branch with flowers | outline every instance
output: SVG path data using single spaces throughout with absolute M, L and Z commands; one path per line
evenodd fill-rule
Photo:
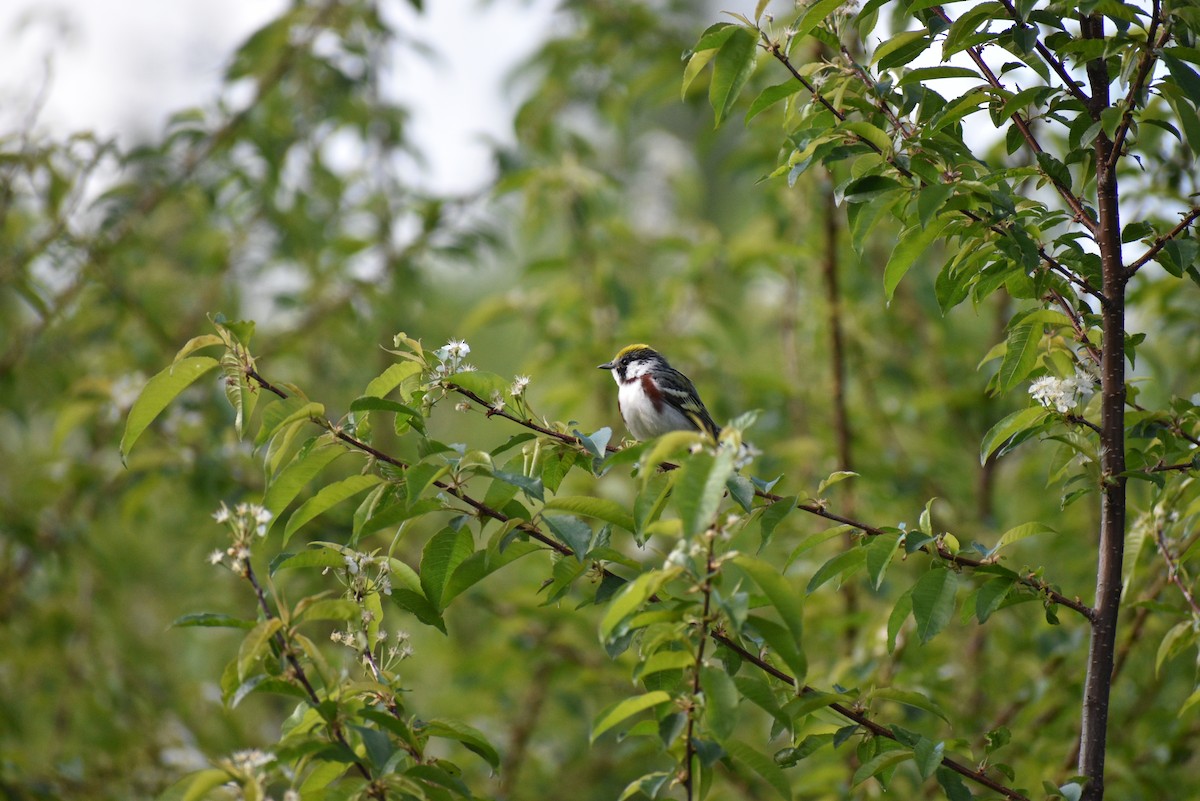
M 437 450 L 418 463 L 399 459 L 375 443 L 372 416 L 389 411 L 408 436 L 423 437 L 423 418 L 456 394 L 479 404 L 483 396 L 454 382 L 486 387 L 498 379 L 469 365 L 467 343 L 457 339 L 432 352 L 404 335 L 397 337 L 396 361 L 353 406 L 360 410 L 338 423 L 325 417 L 322 406 L 263 378 L 248 350 L 248 326 L 216 320 L 216 339 L 191 342 L 174 366 L 152 379 L 132 411 L 124 447 L 128 448 L 161 407 L 163 381 L 175 395 L 202 374 L 194 352 L 219 344 L 238 366 L 251 391 L 227 393 L 245 421 L 257 391 L 277 398 L 262 411 L 258 440 L 276 467 L 261 504 L 222 505 L 213 517 L 229 528 L 233 544 L 210 557 L 250 581 L 260 610 L 257 624 L 204 615 L 184 619 L 183 625 L 252 625 L 236 659 L 236 680 L 223 688 L 232 705 L 256 691 L 297 696 L 310 708 L 302 738 L 314 749 L 318 730 L 357 774 L 364 792 L 380 798 L 429 772 L 424 743 L 430 736 L 455 739 L 495 765 L 500 758 L 481 733 L 461 723 L 417 718 L 400 703 L 399 665 L 413 655 L 406 634 L 386 635 L 383 623 L 398 612 L 443 629 L 442 612 L 453 597 L 499 568 L 535 551 L 551 550 L 557 564 L 546 592 L 559 599 L 591 568 L 600 581 L 593 602 L 605 606 L 600 632 L 610 654 L 620 654 L 634 639 L 643 642 L 635 675 L 646 678 L 677 663 L 689 676 L 684 686 L 652 689 L 619 702 L 597 716 L 593 738 L 626 724 L 633 715 L 655 709 L 672 735 L 666 743 L 680 765 L 676 773 L 648 773 L 629 787 L 680 785 L 688 798 L 696 797 L 720 758 L 742 763 L 775 787 L 787 785 L 782 770 L 734 735 L 740 688 L 707 652 L 705 643 L 715 642 L 722 660 L 732 653 L 806 701 L 795 718 L 776 708 L 777 723 L 792 732 L 806 716 L 825 710 L 847 719 L 869 752 L 894 760 L 905 755 L 947 787 L 964 777 L 1016 801 L 1026 799 L 983 768 L 974 769 L 944 754 L 932 739 L 904 734 L 870 720 L 864 709 L 879 692 L 857 699 L 845 693 L 822 693 L 805 684 L 800 597 L 776 568 L 744 554 L 737 545 L 750 521 L 781 500 L 760 488 L 761 507 L 737 491 L 736 454 L 727 446 L 708 452 L 684 437 L 661 453 L 673 459 L 667 472 L 641 470 L 642 491 L 660 496 L 658 513 L 640 524 L 676 542 L 661 566 L 639 564 L 610 545 L 612 526 L 640 528 L 627 513 L 599 499 L 542 496 L 549 475 L 535 458 L 523 474 L 512 474 L 478 452 Z M 341 586 L 340 597 L 310 596 L 288 607 L 256 577 L 254 547 L 283 525 L 285 543 L 332 503 L 368 489 L 349 545 L 314 540 L 301 552 L 283 552 L 271 560 L 270 576 L 306 567 L 333 574 Z M 377 528 L 372 518 L 398 519 L 387 498 L 403 495 L 401 519 L 415 522 L 439 513 L 460 512 L 502 526 L 479 551 L 460 522 L 431 536 L 418 571 L 392 554 L 399 535 L 386 550 L 359 551 L 357 540 Z M 509 409 L 527 413 L 527 377 L 510 382 L 506 405 L 488 411 L 531 429 L 594 476 L 606 455 L 625 458 L 607 449 L 598 435 L 566 435 L 558 424 L 524 422 Z M 279 515 L 297 495 L 290 476 L 332 461 L 329 443 L 367 456 L 362 473 L 329 483 L 284 520 Z M 302 629 L 321 622 L 337 624 L 328 637 L 353 652 L 365 675 L 349 689 Z M 284 768 L 297 777 L 316 775 L 321 756 L 292 761 L 295 735 L 285 733 L 284 748 L 254 774 L 261 784 Z M 277 450 L 303 427 L 315 425 L 321 432 L 286 461 Z M 747 608 L 746 584 L 755 586 L 778 620 Z M 192 778 L 193 790 L 221 775 L 240 780 L 223 766 Z M 468 489 L 473 478 L 491 477 L 487 503 Z M 509 501 L 517 491 L 542 504 L 539 512 Z M 871 533 L 895 550 L 901 542 L 892 532 L 874 528 Z M 681 516 L 670 524 L 659 517 L 666 502 Z M 959 558 L 938 543 L 935 552 L 950 563 Z M 579 518 L 606 521 L 597 532 Z M 906 702 L 935 705 L 910 692 Z M 496 493 L 497 484 L 512 486 L 513 493 Z M 230 362 L 212 359 L 209 370 Z

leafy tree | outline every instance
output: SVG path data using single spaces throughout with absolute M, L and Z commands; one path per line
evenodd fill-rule
M 1196 649 L 1196 414 L 1194 154 L 1200 137 L 1197 13 L 1187 5 L 1000 3 L 950 11 L 930 4 L 815 2 L 772 18 L 765 7 L 699 32 L 691 3 L 564 5 L 564 28 L 522 70 L 531 91 L 482 225 L 471 200 L 419 196 L 391 166 L 407 148 L 404 111 L 380 99 L 376 72 L 395 36 L 371 2 L 299 3 L 251 37 L 232 59 L 228 81 L 255 87 L 250 103 L 179 115 L 162 140 L 127 154 L 86 138 L 32 148 L 7 139 L 5 325 L 6 462 L 36 466 L 6 478 L 6 717 L 14 723 L 0 777 L 14 796 L 133 797 L 161 797 L 537 798 L 863 797 L 891 793 L 1023 799 L 1177 796 L 1193 792 L 1196 674 L 1182 654 Z M 623 442 L 611 380 L 591 367 L 635 339 L 652 341 L 693 377 L 726 430 L 717 444 L 683 431 L 646 443 Z M 81 215 L 90 174 L 111 161 L 132 177 Z M 354 142 L 368 167 L 345 170 L 328 157 L 334 142 Z M 195 697 L 204 676 L 215 682 L 221 711 Z M 17 694 L 38 673 L 53 693 Z M 763 452 L 742 466 L 748 440 Z

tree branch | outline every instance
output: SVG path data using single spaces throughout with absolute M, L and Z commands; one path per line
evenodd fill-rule
M 1169 243 L 1189 228 L 1196 219 L 1200 217 L 1200 207 L 1194 207 L 1186 214 L 1177 225 L 1168 232 L 1158 237 L 1145 253 L 1127 267 L 1125 273 L 1127 278 L 1131 277 L 1151 260 Z
M 1099 227 L 1097 222 L 1087 211 L 1080 200 L 1071 189 L 1043 170 L 1039 167 L 1039 171 L 1051 183 L 1062 198 L 1074 213 L 1077 220 L 1083 224 L 1094 237 Z M 980 48 L 976 46 L 966 48 L 968 55 L 978 68 L 989 85 L 1000 90 L 1004 90 L 1003 85 L 984 59 Z M 1010 118 L 1021 134 L 1027 145 L 1033 153 L 1040 155 L 1044 152 L 1024 117 L 1018 112 L 1012 112 Z M 945 22 L 950 25 L 953 21 L 940 6 L 936 6 L 932 10 Z M 1087 103 L 1084 107 L 1090 107 L 1090 99 L 1083 95 Z
M 1164 26 L 1160 39 L 1155 43 L 1155 35 L 1162 20 L 1160 0 L 1152 0 L 1151 20 L 1147 33 L 1146 46 L 1139 59 L 1139 63 L 1124 100 L 1124 111 L 1113 138 L 1113 148 L 1108 166 L 1112 170 L 1122 154 L 1124 143 L 1132 124 L 1135 105 L 1145 86 L 1157 57 L 1157 53 L 1170 38 L 1170 30 Z
M 713 631 L 710 635 L 714 641 L 736 653 L 743 659 L 775 678 L 797 689 L 797 695 L 807 695 L 819 692 L 808 685 L 799 685 L 795 678 L 777 668 L 743 647 L 720 631 Z M 994 780 L 981 770 L 974 770 L 949 757 L 944 757 L 941 761 L 941 765 L 956 773 L 1013 801 L 1030 801 L 1027 797 L 1017 791 Z M 888 728 L 872 720 L 865 714 L 839 703 L 832 703 L 827 706 L 832 711 L 864 728 L 874 736 L 897 740 L 895 734 Z
M 1163 527 L 1159 524 L 1155 529 L 1155 539 L 1159 550 L 1167 566 L 1167 579 L 1178 587 L 1195 620 L 1200 620 L 1200 606 L 1191 590 L 1180 576 L 1180 568 L 1178 562 L 1171 553 L 1165 538 Z

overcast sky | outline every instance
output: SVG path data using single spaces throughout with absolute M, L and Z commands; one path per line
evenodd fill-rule
M 39 118 L 42 129 L 59 136 L 82 129 L 131 141 L 139 134 L 156 135 L 172 111 L 212 102 L 228 57 L 246 36 L 286 6 L 286 0 L 3 0 L 0 4 L 0 134 L 20 129 L 41 96 L 45 101 Z M 556 0 L 484 3 L 479 0 L 431 0 L 422 16 L 412 12 L 407 2 L 387 3 L 388 12 L 395 11 L 406 33 L 432 46 L 442 56 L 433 64 L 410 55 L 397 65 L 404 78 L 391 89 L 414 110 L 412 134 L 430 161 L 425 187 L 448 193 L 472 191 L 486 182 L 492 166 L 481 136 L 511 141 L 511 114 L 519 98 L 509 97 L 502 84 L 513 67 L 531 53 L 549 32 Z

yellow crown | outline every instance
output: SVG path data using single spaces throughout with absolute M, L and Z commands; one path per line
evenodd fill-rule
M 632 352 L 640 350 L 654 350 L 644 343 L 638 343 L 629 345 L 621 349 L 616 355 L 613 360 L 614 362 L 619 360 L 624 356 Z

